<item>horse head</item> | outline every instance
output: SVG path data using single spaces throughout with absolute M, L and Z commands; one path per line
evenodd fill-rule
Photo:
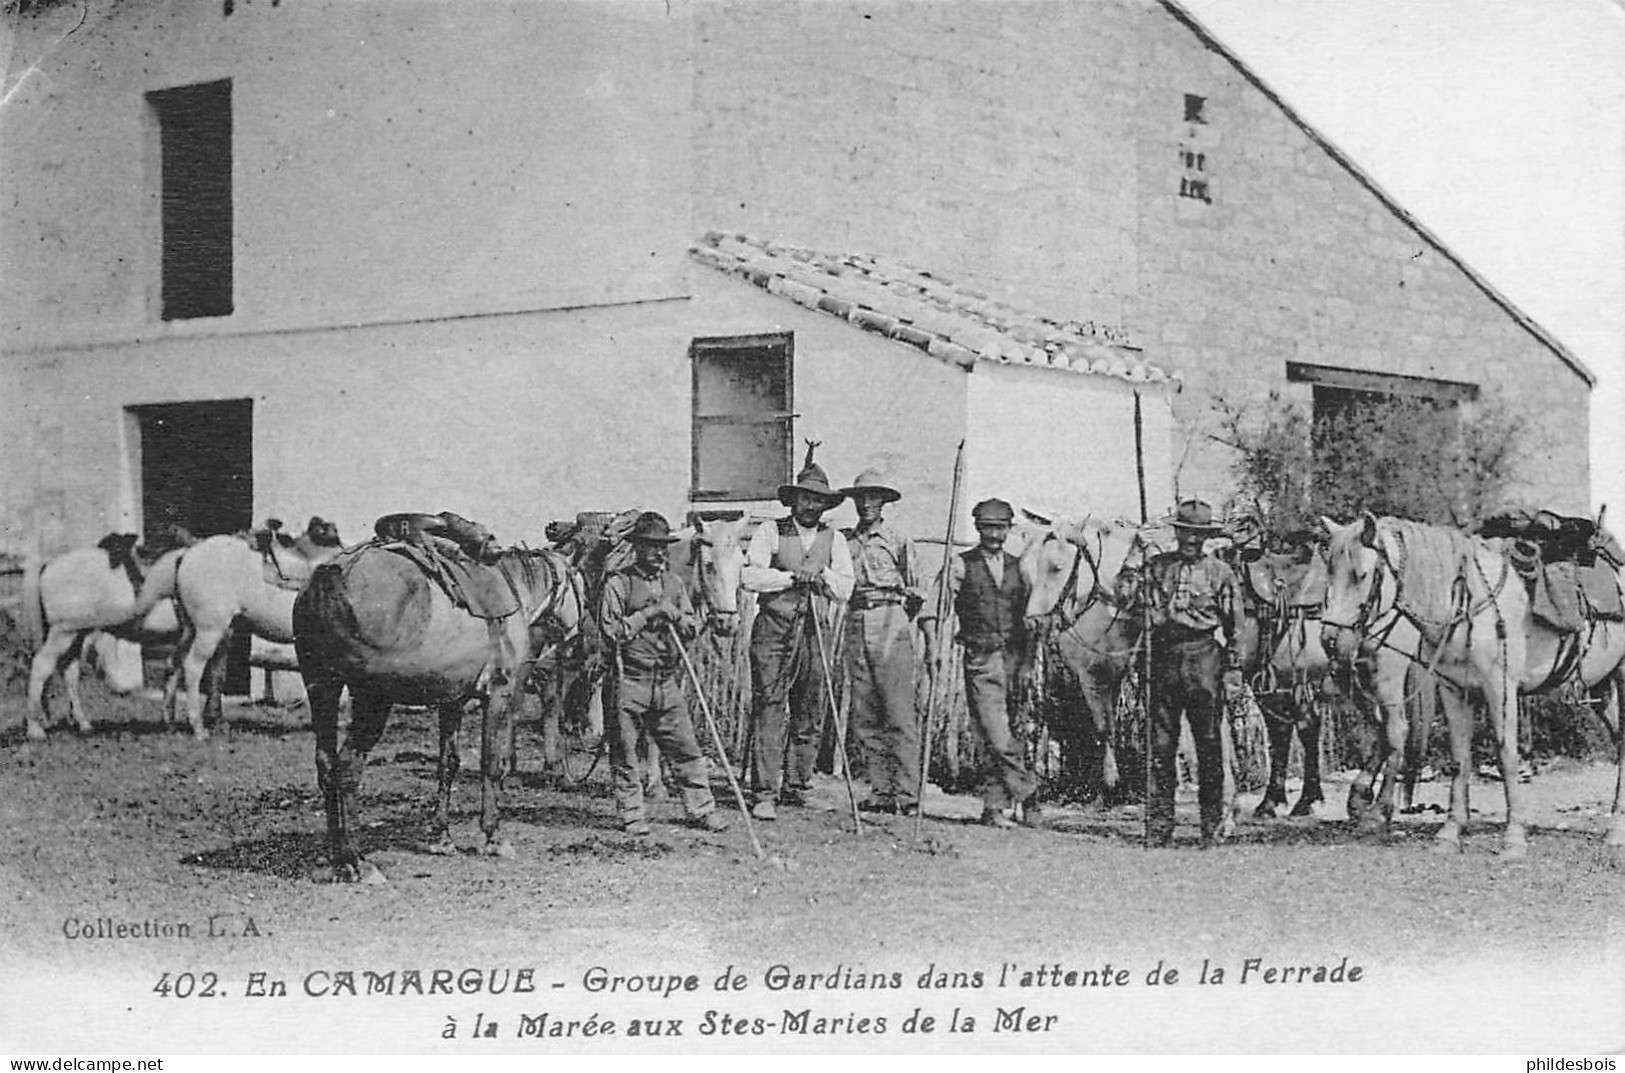
M 1322 643 L 1328 655 L 1346 662 L 1354 660 L 1377 612 L 1382 596 L 1382 565 L 1387 560 L 1383 547 L 1384 538 L 1375 516 L 1367 511 L 1359 519 L 1345 525 L 1323 516 L 1322 522 L 1329 536 L 1326 550 L 1328 573 L 1326 600 L 1322 614 Z
M 1063 630 L 1093 605 L 1102 604 L 1117 608 L 1131 602 L 1132 591 L 1126 591 L 1154 545 L 1140 529 L 1088 515 L 1084 519 L 1055 522 L 1039 539 L 1032 540 L 1021 558 L 1023 575 L 1030 589 L 1026 615 L 1030 629 L 1040 636 L 1055 618 Z
M 678 543 L 673 546 L 672 564 L 685 577 L 697 606 L 703 608 L 710 626 L 717 633 L 726 636 L 737 631 L 739 618 L 739 593 L 745 557 L 744 520 L 706 522 L 695 517 L 691 528 L 680 532 Z
M 555 548 L 512 547 L 500 552 L 494 562 L 507 576 L 522 605 L 522 613 L 532 635 L 533 653 L 549 647 L 558 645 L 577 637 L 588 614 L 588 599 L 584 576 L 572 564 L 568 555 Z

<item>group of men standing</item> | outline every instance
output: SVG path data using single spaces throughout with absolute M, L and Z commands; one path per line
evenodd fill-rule
M 789 515 L 757 527 L 746 552 L 741 584 L 758 595 L 758 610 L 749 644 L 753 699 L 748 748 L 748 805 L 755 820 L 775 821 L 781 808 L 807 804 L 825 714 L 833 709 L 832 657 L 841 653 L 848 678 L 850 724 L 866 762 L 870 791 L 858 805 L 862 811 L 908 816 L 920 809 L 922 764 L 915 686 L 916 644 L 933 664 L 939 603 L 957 620 L 970 719 L 984 745 L 981 822 L 998 829 L 1041 824 L 1039 780 L 1010 726 L 1030 657 L 1024 623 L 1029 590 L 1016 557 L 1004 550 L 1014 518 L 1010 503 L 990 498 L 973 507 L 977 546 L 948 558 L 934 585 L 923 576 L 918 549 L 882 517 L 886 506 L 902 498 L 875 470 L 864 471 L 851 485 L 835 490 L 810 456 L 795 481 L 777 490 Z M 1174 517 L 1180 547 L 1151 561 L 1145 590 L 1152 625 L 1150 831 L 1153 844 L 1168 844 L 1173 832 L 1174 762 L 1182 713 L 1189 720 L 1197 749 L 1203 837 L 1209 843 L 1219 838 L 1223 769 L 1219 735 L 1242 613 L 1231 568 L 1203 551 L 1204 539 L 1219 532 L 1207 503 L 1188 501 Z M 600 615 L 601 632 L 618 658 L 619 698 L 608 721 L 618 810 L 627 832 L 642 836 L 649 831 L 634 763 L 636 735 L 651 734 L 675 766 L 691 823 L 720 831 L 682 688 L 680 644 L 699 628 L 683 585 L 665 569 L 665 546 L 671 539 L 665 518 L 651 513 L 639 518 L 629 537 L 638 551 L 632 568 L 607 580 Z M 843 533 L 826 523 L 825 514 L 850 497 L 859 523 Z M 830 608 L 845 603 L 844 635 L 837 646 Z

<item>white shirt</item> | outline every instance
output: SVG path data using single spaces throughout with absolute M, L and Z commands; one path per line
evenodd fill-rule
M 746 561 L 741 574 L 741 582 L 748 591 L 765 594 L 783 591 L 793 586 L 794 574 L 771 566 L 780 545 L 777 522 L 768 521 L 758 525 L 747 549 Z M 838 531 L 832 531 L 831 563 L 820 574 L 836 601 L 849 601 L 854 585 L 854 573 L 847 542 Z M 796 524 L 797 535 L 805 552 L 810 549 L 821 530 L 804 528 Z

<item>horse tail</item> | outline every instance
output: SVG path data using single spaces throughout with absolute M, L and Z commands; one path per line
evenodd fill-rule
M 131 614 L 131 620 L 139 621 L 152 611 L 161 600 L 176 597 L 178 568 L 185 549 L 178 549 L 165 554 L 153 565 L 139 589 Z
M 296 649 L 302 666 L 312 661 L 307 652 L 317 655 L 326 648 L 328 639 L 341 635 L 356 636 L 357 620 L 355 610 L 344 590 L 344 568 L 338 564 L 330 563 L 315 569 L 309 584 L 299 594 L 294 603 L 293 622 Z
M 25 561 L 23 572 L 23 592 L 20 610 L 23 637 L 31 650 L 36 649 L 42 644 L 48 624 L 44 606 L 41 579 L 43 565 L 37 553 L 31 551 Z

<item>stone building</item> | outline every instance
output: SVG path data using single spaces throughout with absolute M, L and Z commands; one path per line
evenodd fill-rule
M 540 540 L 545 521 L 593 508 L 764 510 L 763 490 L 792 472 L 809 437 L 836 481 L 878 462 L 909 492 L 900 521 L 923 533 L 943 524 L 955 443 L 967 439 L 967 499 L 998 492 L 1062 507 L 1159 514 L 1180 490 L 1222 495 L 1228 463 L 1205 439 L 1214 394 L 1416 392 L 1462 402 L 1501 390 L 1539 410 L 1546 435 L 1530 479 L 1551 506 L 1585 509 L 1588 372 L 1319 137 L 1170 0 L 1012 3 L 535 3 L 515 7 L 210 0 L 103 1 L 86 9 L 36 3 L 6 16 L 15 35 L 0 121 L 0 247 L 7 272 L 0 313 L 0 550 L 53 552 L 117 530 L 180 522 L 202 533 L 321 512 L 353 540 L 393 509 L 451 509 L 483 520 L 504 540 Z

